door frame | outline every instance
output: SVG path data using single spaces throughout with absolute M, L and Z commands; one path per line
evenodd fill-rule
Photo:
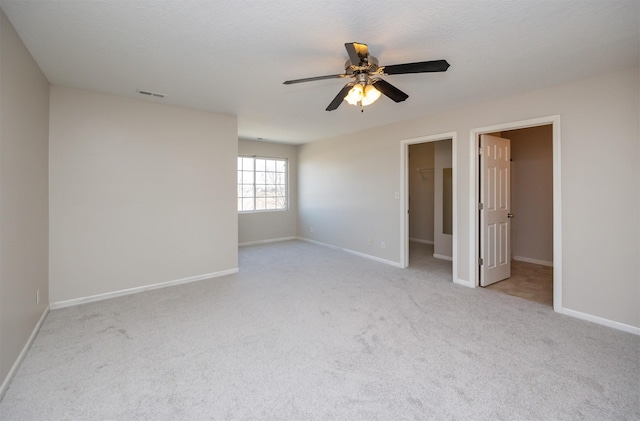
M 454 283 L 461 283 L 466 286 L 468 282 L 459 282 L 457 275 L 457 237 L 458 233 L 457 218 L 457 132 L 443 133 L 402 140 L 400 144 L 401 149 L 400 154 L 400 178 L 401 182 L 399 199 L 400 199 L 400 264 L 401 268 L 407 268 L 409 264 L 409 220 L 408 216 L 409 204 L 408 200 L 409 192 L 408 169 L 408 162 L 409 146 L 416 144 L 433 142 L 451 139 L 452 157 L 452 185 L 453 191 L 452 204 L 453 222 L 452 231 L 452 279 Z
M 478 263 L 479 253 L 479 233 L 480 225 L 478 208 L 479 198 L 478 188 L 479 184 L 478 140 L 480 135 L 490 133 L 548 125 L 552 125 L 553 181 L 553 297 L 553 307 L 555 312 L 562 312 L 562 207 L 561 184 L 561 143 L 560 114 L 532 119 L 512 122 L 477 128 L 470 130 L 469 155 L 470 159 L 469 220 L 470 233 L 469 250 L 469 272 L 470 286 L 475 287 L 479 286 L 479 267 Z

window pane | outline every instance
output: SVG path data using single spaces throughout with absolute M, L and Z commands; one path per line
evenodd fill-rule
M 287 203 L 287 190 L 286 186 L 287 180 L 287 161 L 279 159 L 258 158 L 248 157 L 238 157 L 238 179 L 237 184 L 238 206 L 238 210 L 245 212 L 267 210 L 286 209 Z
M 265 173 L 266 183 L 269 184 L 274 184 L 275 180 L 275 178 L 274 173 L 270 172 L 266 172 L 268 173 Z
M 243 210 L 254 210 L 254 202 L 253 198 L 243 198 L 242 201 Z
M 242 189 L 241 196 L 239 197 L 243 197 L 250 198 L 254 196 L 254 186 L 252 185 L 242 185 Z
M 245 184 L 253 184 L 254 180 L 253 181 L 254 176 L 253 172 L 247 171 L 242 171 L 242 183 Z
M 246 158 L 242 158 L 243 163 L 242 165 L 242 169 L 246 171 L 253 171 L 254 169 L 254 159 L 245 157 Z
M 274 160 L 267 160 L 266 163 L 266 170 L 271 172 L 275 171 L 276 165 Z

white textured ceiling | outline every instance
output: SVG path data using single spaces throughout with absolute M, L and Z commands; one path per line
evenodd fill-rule
M 180 0 L 30 1 L 0 0 L 0 5 L 51 83 L 238 116 L 239 137 L 291 143 L 302 143 L 430 114 L 459 106 L 537 89 L 637 65 L 639 58 L 639 26 L 640 4 L 637 0 L 511 0 L 370 0 L 366 1 L 242 0 Z M 335 79 L 285 86 L 283 80 L 340 73 L 347 58 L 344 42 L 368 43 L 370 53 L 378 58 L 381 65 L 439 59 L 447 59 L 452 67 L 445 73 L 385 76 L 386 80 L 410 95 L 408 100 L 397 104 L 384 97 L 364 111 L 344 103 L 332 113 L 324 110 L 346 81 Z M 166 99 L 148 99 L 136 93 L 137 89 L 165 93 Z

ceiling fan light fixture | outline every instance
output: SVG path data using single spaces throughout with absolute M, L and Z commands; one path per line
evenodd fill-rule
M 363 100 L 365 90 L 363 85 L 359 84 L 355 84 L 344 98 L 345 101 L 352 105 L 357 105 Z
M 378 100 L 381 96 L 381 92 L 376 89 L 373 85 L 367 85 L 364 91 L 364 95 L 361 102 L 362 106 L 366 106 L 371 104 Z
M 371 104 L 381 97 L 381 92 L 376 89 L 373 85 L 369 84 L 365 85 L 359 83 L 354 85 L 345 97 L 344 100 L 351 105 L 358 106 L 366 106 Z
M 446 60 L 434 60 L 408 63 L 385 66 L 379 66 L 377 58 L 369 54 L 367 44 L 353 42 L 344 44 L 349 57 L 345 64 L 345 73 L 290 80 L 282 82 L 286 85 L 321 80 L 339 78 L 354 78 L 353 82 L 346 83 L 327 107 L 326 111 L 336 110 L 344 100 L 351 105 L 359 106 L 363 112 L 363 107 L 371 104 L 378 100 L 381 95 L 385 95 L 393 101 L 397 103 L 404 101 L 410 96 L 378 76 L 387 75 L 439 72 L 445 72 L 450 66 Z

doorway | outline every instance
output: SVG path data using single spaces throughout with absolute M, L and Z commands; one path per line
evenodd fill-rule
M 414 264 L 422 264 L 415 259 L 419 255 L 429 260 L 425 267 L 444 266 L 451 268 L 452 281 L 456 282 L 456 236 L 457 228 L 456 223 L 457 201 L 454 193 L 456 184 L 456 133 L 445 133 L 443 134 L 405 140 L 401 142 L 401 184 L 400 197 L 401 235 L 401 266 L 405 268 L 410 266 L 410 253 Z M 416 195 L 415 188 L 424 190 L 421 198 Z M 410 160 L 410 148 L 414 155 Z M 416 154 L 422 155 L 418 160 Z M 410 190 L 414 190 L 413 195 Z
M 452 196 L 451 139 L 409 145 L 408 158 L 408 176 L 409 192 L 408 196 L 409 210 L 409 267 L 448 273 L 447 278 L 451 273 L 452 249 Z
M 512 137 L 518 149 L 518 160 L 510 162 L 509 171 L 514 170 L 507 181 L 514 181 L 514 189 L 509 190 L 509 200 L 512 192 L 517 203 L 506 203 L 510 207 L 503 217 L 511 216 L 508 225 L 510 231 L 513 226 L 513 234 L 502 239 L 507 242 L 501 246 L 508 256 L 509 262 L 514 262 L 514 277 L 522 281 L 522 277 L 533 276 L 540 277 L 551 276 L 553 304 L 555 312 L 562 309 L 561 260 L 560 145 L 560 116 L 553 116 L 543 118 L 511 123 L 472 130 L 471 135 L 473 154 L 471 161 L 472 185 L 477 186 L 472 192 L 472 208 L 470 226 L 474 227 L 475 239 L 470 246 L 470 254 L 473 258 L 471 275 L 475 275 L 475 287 L 486 283 L 482 278 L 486 271 L 483 265 L 488 256 L 487 250 L 492 248 L 485 240 L 489 237 L 482 232 L 486 223 L 482 201 L 484 196 L 481 190 L 483 158 L 477 146 L 482 136 L 492 134 L 507 138 Z M 536 143 L 533 139 L 542 135 L 547 132 L 548 148 Z M 514 288 L 518 286 L 506 284 L 499 286 L 499 281 L 493 288 Z
M 490 289 L 553 307 L 553 168 L 552 125 L 543 125 L 534 127 L 503 131 L 481 136 L 482 139 L 492 136 L 508 143 L 510 149 L 507 162 L 509 178 L 506 183 L 508 190 L 506 197 L 509 203 L 506 210 L 508 217 L 503 218 L 507 225 L 508 247 L 507 273 L 501 276 L 484 276 L 491 261 L 485 261 L 480 272 L 480 284 Z M 485 216 L 491 212 L 483 194 L 483 172 L 480 176 L 480 201 L 485 204 Z M 487 167 L 488 154 L 480 157 L 480 168 Z M 481 231 L 481 253 L 484 244 Z M 481 226 L 485 226 L 481 219 Z

